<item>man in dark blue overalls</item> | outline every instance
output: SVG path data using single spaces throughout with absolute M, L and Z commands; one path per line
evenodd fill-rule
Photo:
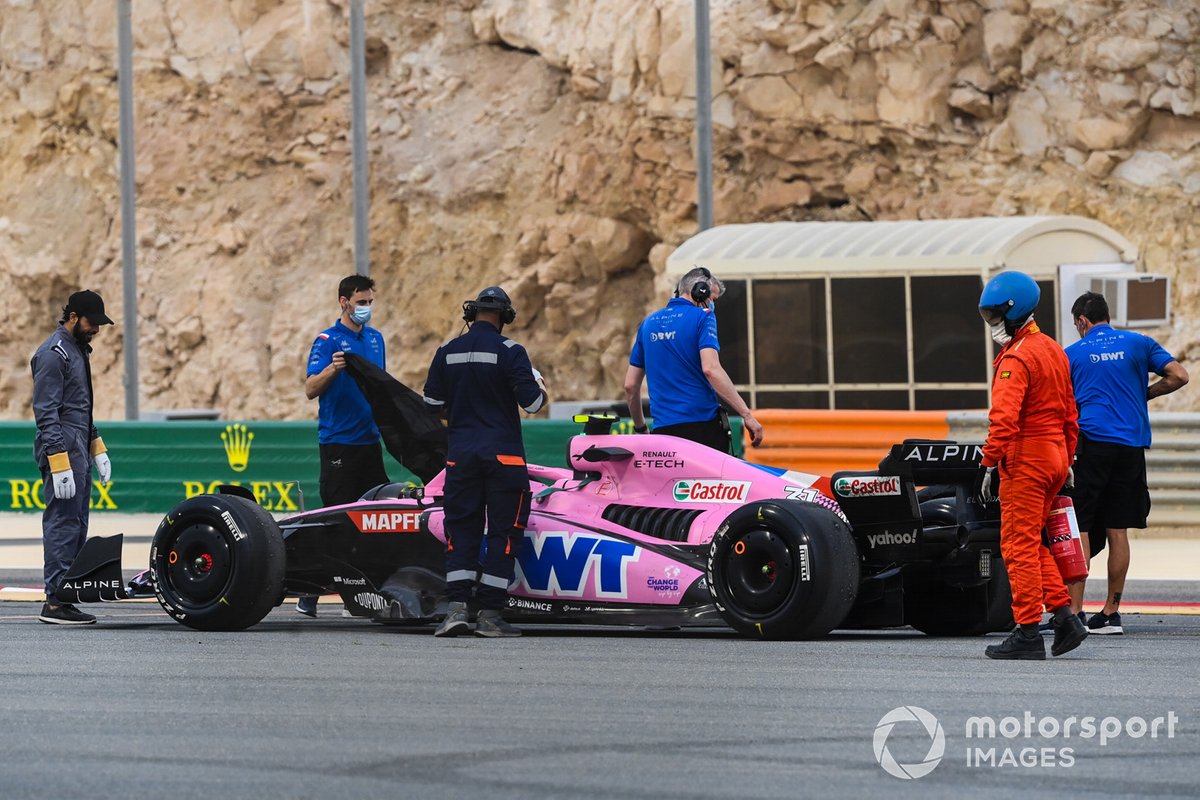
M 517 317 L 508 295 L 500 287 L 489 287 L 463 306 L 463 319 L 471 325 L 469 331 L 439 348 L 432 360 L 424 390 L 425 402 L 432 411 L 446 414 L 448 421 L 448 453 L 444 494 L 448 614 L 434 635 L 453 636 L 470 631 L 468 604 L 473 596 L 478 609 L 475 635 L 490 637 L 520 636 L 520 631 L 505 621 L 501 614 L 513 575 L 514 561 L 528 518 L 531 495 L 518 407 L 531 414 L 541 410 L 547 399 L 544 382 L 531 364 L 524 346 L 500 334 L 504 326 Z M 486 552 L 481 556 L 486 520 Z
M 94 624 L 97 619 L 70 604 L 58 603 L 54 595 L 87 538 L 92 466 L 94 462 L 101 484 L 111 481 L 111 462 L 93 420 L 93 391 L 90 366 L 91 340 L 103 325 L 114 324 L 106 314 L 101 296 L 87 290 L 71 294 L 57 329 L 37 350 L 31 360 L 33 383 L 33 410 L 37 428 L 33 453 L 42 474 L 45 509 L 43 516 L 44 572 L 46 600 L 38 620 L 49 624 L 70 625 Z

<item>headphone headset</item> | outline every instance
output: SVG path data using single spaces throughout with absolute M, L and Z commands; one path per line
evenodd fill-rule
M 712 293 L 711 287 L 709 283 L 713 277 L 710 271 L 705 267 L 698 267 L 704 280 L 696 282 L 691 289 L 690 294 L 692 300 L 701 305 L 706 305 Z
M 480 310 L 495 311 L 499 312 L 501 323 L 506 325 L 512 323 L 517 315 L 511 301 L 503 291 L 497 287 L 488 287 L 474 300 L 463 301 L 463 319 L 468 323 L 474 322 Z
M 699 305 L 707 305 L 712 293 L 710 283 L 714 278 L 710 271 L 706 267 L 698 266 L 694 268 L 699 271 L 704 279 L 696 282 L 692 287 L 689 294 L 692 300 Z M 680 297 L 680 284 L 677 283 L 673 296 Z

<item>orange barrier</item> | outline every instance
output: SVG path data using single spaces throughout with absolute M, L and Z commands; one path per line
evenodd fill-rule
M 845 411 L 764 409 L 753 412 L 764 428 L 764 441 L 759 448 L 746 447 L 746 461 L 826 476 L 842 469 L 867 470 L 876 468 L 891 446 L 908 438 L 944 439 L 948 437 L 949 427 L 946 411 Z

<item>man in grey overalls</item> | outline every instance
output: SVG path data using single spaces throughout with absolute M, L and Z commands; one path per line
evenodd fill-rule
M 96 618 L 70 604 L 56 603 L 55 592 L 86 541 L 91 485 L 91 465 L 94 460 L 101 484 L 111 481 L 111 463 L 104 444 L 93 423 L 93 394 L 90 365 L 91 341 L 102 325 L 114 324 L 106 314 L 100 294 L 86 290 L 71 294 L 57 329 L 36 351 L 30 362 L 33 375 L 33 408 L 37 429 L 33 453 L 42 474 L 45 508 L 43 519 L 44 573 L 46 600 L 38 620 L 52 624 L 78 625 L 95 623 Z

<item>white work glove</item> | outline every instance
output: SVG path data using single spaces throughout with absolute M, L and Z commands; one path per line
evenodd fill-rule
M 52 473 L 52 486 L 55 498 L 61 500 L 68 500 L 73 498 L 76 493 L 76 488 L 74 476 L 72 470 L 68 469 L 66 470 Z
M 535 380 L 540 389 L 548 395 L 548 392 L 542 373 L 535 368 L 531 368 Z
M 1064 484 L 1063 488 L 1068 489 L 1073 489 L 1075 485 L 1075 478 L 1074 474 L 1073 467 L 1069 467 L 1067 475 Z
M 100 483 L 106 484 L 111 481 L 112 470 L 111 461 L 107 453 L 101 453 L 94 456 L 94 461 L 99 479 Z
M 975 496 L 981 504 L 995 502 L 998 498 L 998 471 L 996 466 L 986 467 L 981 464 L 976 477 L 974 489 Z

